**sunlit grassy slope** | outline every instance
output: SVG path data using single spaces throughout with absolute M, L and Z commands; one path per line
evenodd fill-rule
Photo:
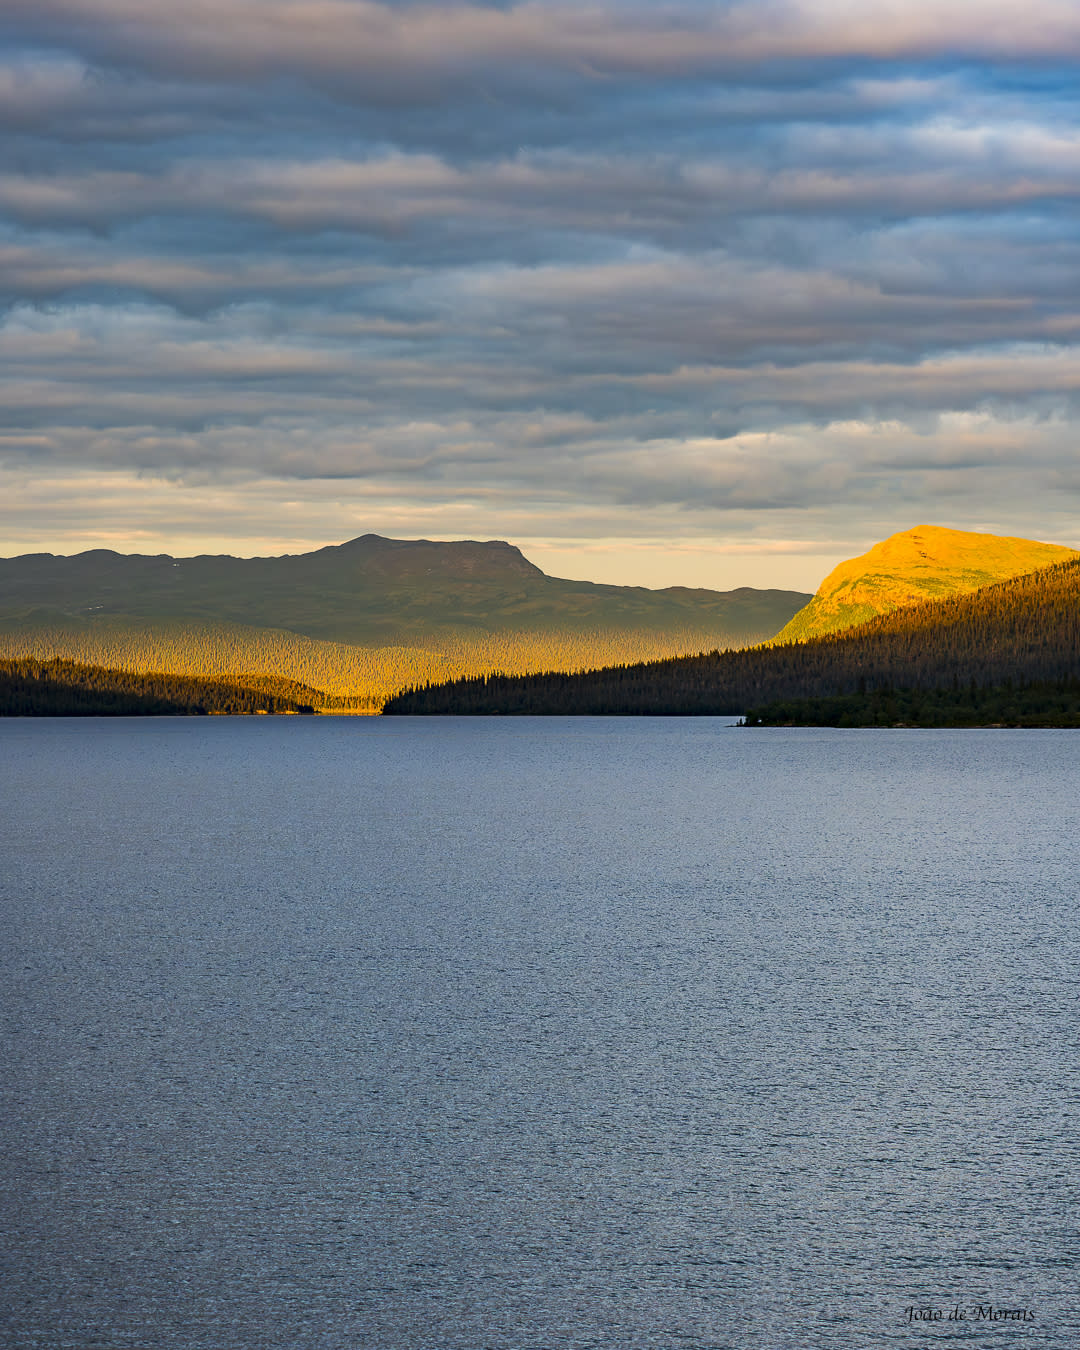
M 0 656 L 66 659 L 120 670 L 208 677 L 268 677 L 299 681 L 356 712 L 376 711 L 389 696 L 402 688 L 498 670 L 510 674 L 577 670 L 745 645 L 768 638 L 809 598 L 797 592 L 739 589 L 731 592 L 603 586 L 548 577 L 507 543 L 402 541 L 368 536 L 310 554 L 270 559 L 139 557 L 98 550 L 71 558 L 37 555 L 0 560 Z
M 924 525 L 893 535 L 860 556 L 840 564 L 824 579 L 815 596 L 772 640 L 778 644 L 801 641 L 850 628 L 903 607 L 962 594 L 1078 556 L 1074 549 L 1020 538 L 974 533 Z

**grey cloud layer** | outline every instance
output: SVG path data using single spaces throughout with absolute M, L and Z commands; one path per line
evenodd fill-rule
M 0 209 L 25 224 L 99 226 L 165 215 L 218 213 L 248 218 L 292 230 L 342 229 L 391 234 L 418 223 L 464 221 L 484 230 L 555 229 L 609 235 L 615 222 L 623 237 L 671 236 L 686 231 L 703 233 L 732 218 L 767 215 L 826 216 L 839 214 L 890 218 L 1074 203 L 1080 195 L 1080 132 L 1052 135 L 1039 128 L 1004 128 L 976 139 L 948 127 L 921 129 L 908 137 L 882 136 L 864 147 L 858 164 L 835 165 L 840 148 L 850 158 L 851 146 L 773 147 L 774 167 L 710 160 L 643 159 L 548 153 L 460 167 L 432 155 L 385 154 L 366 159 L 189 161 L 155 174 L 126 169 L 0 175 Z
M 497 516 L 531 503 L 542 517 L 581 508 L 617 523 L 623 511 L 654 507 L 724 518 L 903 503 L 930 519 L 934 496 L 976 501 L 979 520 L 1076 505 L 1080 136 L 1071 67 L 1080 53 L 1080 11 L 1071 0 L 1037 0 L 1022 10 L 995 0 L 644 5 L 379 5 L 356 0 L 227 0 L 165 7 L 127 0 L 6 0 L 0 29 L 0 461 L 49 473 L 135 473 L 168 481 L 349 481 L 433 503 L 467 493 Z
M 1038 0 L 1022 8 L 1003 0 L 881 0 L 872 7 L 853 0 L 744 0 L 740 3 L 683 5 L 526 3 L 501 7 L 459 4 L 379 4 L 357 0 L 190 0 L 182 6 L 153 6 L 137 0 L 7 0 L 6 24 L 17 33 L 74 42 L 99 62 L 201 78 L 268 78 L 285 72 L 334 78 L 336 88 L 361 99 L 414 87 L 427 96 L 443 82 L 465 77 L 498 83 L 523 67 L 565 71 L 573 78 L 615 75 L 666 77 L 786 60 L 932 59 L 945 52 L 985 58 L 1059 60 L 1080 50 L 1080 16 L 1070 0 Z

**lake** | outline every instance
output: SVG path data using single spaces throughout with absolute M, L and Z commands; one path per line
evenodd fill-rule
M 16 1347 L 350 1350 L 857 1349 L 893 1346 L 1070 1347 L 1080 1344 L 1080 925 L 1080 734 L 1065 731 L 747 730 L 718 719 L 211 719 L 11 720 L 0 723 L 3 1032 L 4 1344 Z

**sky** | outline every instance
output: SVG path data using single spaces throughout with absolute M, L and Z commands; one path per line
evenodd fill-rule
M 130 553 L 294 553 L 372 532 L 398 537 L 510 539 L 550 574 L 640 585 L 815 587 L 830 566 L 894 532 L 925 522 L 1080 545 L 1080 123 L 1080 4 L 1069 0 L 820 0 L 420 3 L 404 0 L 4 0 L 0 8 L 0 554 L 107 547 Z

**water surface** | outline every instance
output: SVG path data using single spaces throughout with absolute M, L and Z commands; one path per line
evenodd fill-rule
M 0 724 L 0 882 L 5 1075 L 1 1172 L 5 1210 L 4 1345 L 128 1350 L 263 1347 L 412 1350 L 668 1347 L 797 1350 L 929 1345 L 1067 1347 L 1078 1345 L 1080 943 L 1077 920 L 1080 737 L 1067 731 L 745 731 L 712 719 L 223 719 L 11 720 Z M 906 1307 L 973 1308 L 1029 1308 L 1035 1322 L 905 1324 Z

